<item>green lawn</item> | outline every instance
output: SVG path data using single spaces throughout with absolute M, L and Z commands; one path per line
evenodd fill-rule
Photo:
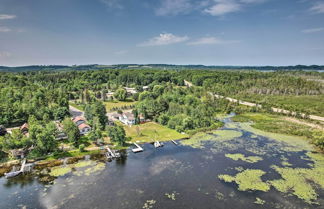
M 106 109 L 109 113 L 110 110 L 111 112 L 113 108 L 118 108 L 129 107 L 136 104 L 136 102 L 132 101 L 111 101 L 107 102 L 104 102 L 104 103 L 106 107 Z
M 131 142 L 141 141 L 139 142 L 153 142 L 155 139 L 159 141 L 167 141 L 181 139 L 187 137 L 188 137 L 188 135 L 179 133 L 177 131 L 173 130 L 154 122 L 149 122 L 147 123 L 138 125 L 128 126 L 124 126 L 126 133 L 127 136 L 132 138 Z
M 300 112 L 307 113 L 320 116 L 324 116 L 324 107 L 323 103 L 324 99 L 324 95 L 311 95 L 295 96 L 289 95 L 291 96 L 285 95 L 266 95 L 248 94 L 250 95 L 241 96 L 237 96 L 241 99 L 247 101 L 260 103 L 265 102 L 271 105 L 271 106 Z
M 70 105 L 82 111 L 84 111 L 84 107 L 81 105 L 76 104 L 70 101 L 69 104 Z

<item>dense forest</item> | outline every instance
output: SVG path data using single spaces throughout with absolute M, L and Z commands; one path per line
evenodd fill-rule
M 77 142 L 78 137 L 78 130 L 69 119 L 69 101 L 79 101 L 85 110 L 87 118 L 94 130 L 88 136 L 94 140 L 101 136 L 107 122 L 106 111 L 103 101 L 107 100 L 107 92 L 115 92 L 114 97 L 121 101 L 128 99 L 137 102 L 133 111 L 137 118 L 140 114 L 146 119 L 152 120 L 180 132 L 193 133 L 219 127 L 221 123 L 216 119 L 216 115 L 222 113 L 252 111 L 265 111 L 240 106 L 223 99 L 216 99 L 212 94 L 217 94 L 257 102 L 264 105 L 282 107 L 292 111 L 298 111 L 310 114 L 324 115 L 323 100 L 324 90 L 323 85 L 324 73 L 314 71 L 310 72 L 302 71 L 281 71 L 269 72 L 238 70 L 229 71 L 197 70 L 189 70 L 129 69 L 108 69 L 106 70 L 69 70 L 59 71 L 55 70 L 18 72 L 14 73 L 8 72 L 0 72 L 0 129 L 18 126 L 28 122 L 29 126 L 29 138 L 15 131 L 9 136 L 8 134 L 0 139 L 0 148 L 5 150 L 26 147 L 34 147 L 33 155 L 43 155 L 56 150 L 58 145 L 53 137 L 57 132 L 54 121 L 60 121 L 67 127 L 65 131 L 75 146 L 79 146 Z M 128 97 L 123 87 L 132 87 L 139 92 Z M 189 88 L 185 86 L 184 80 L 192 82 L 194 86 Z M 307 102 L 300 102 L 300 98 L 307 98 Z M 117 127 L 114 132 L 124 134 Z M 289 98 L 289 102 L 281 98 Z

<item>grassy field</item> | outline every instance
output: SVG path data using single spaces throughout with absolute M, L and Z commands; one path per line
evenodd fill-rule
M 149 122 L 147 123 L 138 125 L 128 126 L 124 126 L 126 133 L 127 136 L 132 138 L 131 142 L 137 142 L 135 141 L 146 142 L 153 142 L 155 139 L 159 141 L 165 141 L 181 139 L 187 137 L 188 137 L 188 135 L 179 133 L 177 131 L 173 130 L 161 125 L 154 122 Z
M 246 114 L 236 115 L 233 119 L 234 121 L 239 122 L 246 122 L 253 121 L 254 123 L 252 127 L 265 131 L 276 133 L 291 135 L 302 136 L 307 137 L 311 137 L 312 133 L 311 128 L 308 127 L 303 125 L 291 122 L 285 120 L 283 116 L 279 116 L 275 115 L 259 113 L 244 113 Z
M 105 106 L 106 106 L 106 110 L 109 112 L 110 110 L 111 112 L 113 108 L 119 108 L 128 107 L 136 104 L 136 102 L 132 101 L 113 101 L 109 102 L 104 102 Z
M 285 109 L 290 110 L 307 113 L 320 116 L 324 116 L 324 107 L 323 103 L 324 99 L 324 95 L 306 95 L 302 96 L 274 95 L 262 95 L 250 94 L 245 96 L 241 96 L 240 99 L 252 102 L 256 102 L 258 103 L 265 102 L 271 105 L 271 106 Z
M 84 107 L 81 105 L 76 104 L 70 101 L 69 104 L 70 105 L 73 107 L 74 107 L 82 111 L 84 111 Z

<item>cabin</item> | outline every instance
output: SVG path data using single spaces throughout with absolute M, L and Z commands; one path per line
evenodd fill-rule
M 126 89 L 127 95 L 132 95 L 138 93 L 138 91 L 134 88 L 132 88 L 124 87 L 125 91 Z
M 29 128 L 27 123 L 24 123 L 20 128 L 20 130 L 24 135 L 28 133 Z
M 78 126 L 84 123 L 86 123 L 86 122 L 85 118 L 84 118 L 80 116 L 76 117 L 73 119 L 73 121 L 77 126 Z
M 83 123 L 79 125 L 78 124 L 78 128 L 79 130 L 81 135 L 85 135 L 91 131 L 91 127 L 88 125 L 84 123 Z
M 108 92 L 106 95 L 107 99 L 112 100 L 114 97 L 114 92 Z
M 123 123 L 127 125 L 134 125 L 135 123 L 135 119 L 134 114 L 133 114 L 129 112 L 125 112 L 127 113 L 123 113 L 119 118 L 119 120 Z

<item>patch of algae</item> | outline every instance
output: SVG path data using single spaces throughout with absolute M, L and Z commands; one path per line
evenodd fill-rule
M 266 201 L 261 199 L 257 197 L 256 196 L 256 201 L 253 203 L 261 205 L 265 204 Z
M 309 151 L 313 150 L 313 147 L 308 141 L 301 137 L 275 133 L 268 132 L 257 129 L 252 127 L 250 123 L 236 123 L 237 128 L 239 128 L 250 132 L 256 135 L 258 135 L 270 138 L 276 140 L 276 141 L 285 143 L 287 145 L 282 148 L 285 151 L 290 151 L 295 152 L 304 150 Z
M 271 166 L 281 175 L 282 179 L 274 180 L 268 182 L 275 188 L 279 191 L 285 193 L 291 193 L 308 203 L 313 204 L 317 199 L 318 195 L 315 190 L 316 185 L 324 189 L 324 155 L 318 153 L 314 153 L 308 152 L 306 155 L 310 157 L 314 162 L 314 166 L 311 168 L 283 168 L 276 166 Z
M 263 170 L 252 169 L 248 169 L 241 172 L 239 173 L 234 176 L 226 175 L 219 175 L 218 178 L 226 182 L 234 182 L 239 185 L 238 190 L 243 191 L 254 190 L 263 191 L 265 192 L 270 190 L 270 185 L 267 183 L 262 181 L 261 176 L 262 176 L 267 172 L 261 171 Z
M 93 161 L 87 160 L 89 161 L 80 161 L 77 163 L 73 165 L 73 167 L 78 168 L 85 167 L 89 166 L 93 164 Z
M 59 176 L 63 176 L 71 172 L 72 171 L 71 167 L 53 167 L 51 170 L 50 175 L 53 176 L 57 177 Z
M 262 160 L 264 159 L 258 156 L 250 156 L 246 157 L 245 155 L 238 153 L 236 154 L 225 154 L 226 157 L 236 161 L 240 160 L 250 163 L 255 163 Z
M 204 146 L 203 145 L 205 141 L 225 141 L 233 139 L 242 136 L 242 132 L 234 130 L 217 130 L 212 132 L 213 135 L 203 133 L 199 133 L 191 137 L 190 139 L 181 141 L 182 144 L 185 145 L 190 146 L 194 148 L 204 148 Z
M 92 167 L 86 169 L 85 171 L 85 175 L 89 176 L 91 174 L 95 173 L 104 169 L 105 167 L 105 163 L 99 162 L 99 163 Z

